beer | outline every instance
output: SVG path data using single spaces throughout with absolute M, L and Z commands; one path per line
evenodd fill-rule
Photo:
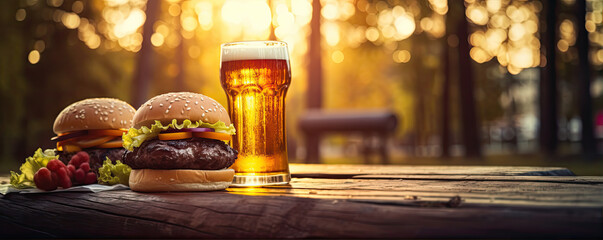
M 288 166 L 285 125 L 285 96 L 291 80 L 291 74 L 286 44 L 281 42 L 268 41 L 264 42 L 244 42 L 223 44 L 221 58 L 221 83 L 228 97 L 228 107 L 230 116 L 237 132 L 232 142 L 233 148 L 239 151 L 237 159 L 232 167 L 236 171 L 233 185 L 246 186 L 260 185 L 283 184 L 289 182 L 290 178 Z

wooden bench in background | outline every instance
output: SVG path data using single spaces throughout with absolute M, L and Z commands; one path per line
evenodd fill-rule
M 368 163 L 370 153 L 373 152 L 371 148 L 370 139 L 373 136 L 377 136 L 379 140 L 378 145 L 378 151 L 381 158 L 381 162 L 385 164 L 389 163 L 389 156 L 387 148 L 387 140 L 394 132 L 398 123 L 398 118 L 393 112 L 385 110 L 359 111 L 336 111 L 314 110 L 305 113 L 299 120 L 299 126 L 305 136 L 306 154 L 305 163 L 320 163 L 320 140 L 323 135 L 329 133 L 351 133 L 355 132 L 362 133 L 363 137 L 363 152 L 365 163 Z

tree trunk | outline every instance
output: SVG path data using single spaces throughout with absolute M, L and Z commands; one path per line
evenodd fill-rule
M 588 56 L 589 50 L 589 45 L 588 34 L 585 27 L 586 7 L 586 0 L 578 0 L 576 3 L 576 12 L 578 31 L 577 39 L 578 57 L 579 62 L 578 65 L 579 70 L 578 73 L 579 80 L 577 86 L 578 87 L 579 105 L 582 129 L 581 146 L 584 154 L 591 157 L 596 154 L 596 144 L 594 136 L 594 132 L 592 106 L 592 100 L 590 87 L 591 85 L 591 70 Z
M 175 91 L 186 91 L 185 74 L 185 56 L 188 54 L 185 54 L 185 40 L 186 40 L 183 36 L 184 29 L 183 28 L 179 21 L 176 21 L 179 23 L 175 26 L 178 28 L 178 33 L 181 40 L 179 45 L 177 46 L 175 54 L 176 61 L 178 71 L 175 78 Z M 180 20 L 180 14 L 177 19 Z
M 153 47 L 150 40 L 153 32 L 153 26 L 158 17 L 161 1 L 148 1 L 147 3 L 145 12 L 146 16 L 146 20 L 143 26 L 143 32 L 142 30 L 143 39 L 141 48 L 137 55 L 138 55 L 137 67 L 136 68 L 131 88 L 131 102 L 134 107 L 138 107 L 146 101 L 149 95 L 150 84 L 153 74 Z
M 556 12 L 557 4 L 557 0 L 543 1 L 545 9 L 545 19 L 544 23 L 546 27 L 543 36 L 543 51 L 546 55 L 546 65 L 541 70 L 539 102 L 540 107 L 539 111 L 540 115 L 539 120 L 540 125 L 539 134 L 539 139 L 541 152 L 548 155 L 555 154 L 558 145 L 557 100 L 557 86 L 556 61 L 556 35 L 557 17 Z
M 311 32 L 309 38 L 309 49 L 308 78 L 307 106 L 310 109 L 320 109 L 322 106 L 322 70 L 321 47 L 321 34 L 320 30 L 321 16 L 321 7 L 320 0 L 312 0 L 312 18 L 310 24 Z
M 470 56 L 469 55 L 469 47 L 468 38 L 469 32 L 467 18 L 464 16 L 465 10 L 464 2 L 461 1 L 456 4 L 462 5 L 462 20 L 458 23 L 459 49 L 459 67 L 460 71 L 459 78 L 459 91 L 461 102 L 462 130 L 463 132 L 463 141 L 465 149 L 465 157 L 481 157 L 481 146 L 479 121 L 477 119 L 476 106 L 474 94 L 475 89 L 474 84 L 474 80 Z
M 310 24 L 311 33 L 310 34 L 308 44 L 308 67 L 308 82 L 306 98 L 307 104 L 307 109 L 318 109 L 322 108 L 322 70 L 321 47 L 321 34 L 320 30 L 321 22 L 321 5 L 320 0 L 312 0 L 312 18 Z M 305 140 L 305 145 L 307 149 L 306 154 L 306 163 L 320 163 L 320 154 L 319 150 L 320 140 L 320 136 L 311 136 L 306 133 Z
M 422 150 L 425 145 L 425 130 L 427 124 L 425 118 L 426 113 L 425 100 L 425 90 L 426 86 L 425 81 L 428 81 L 429 75 L 426 71 L 424 66 L 422 57 L 425 52 L 423 48 L 417 43 L 424 41 L 423 36 L 415 36 L 415 41 L 413 45 L 413 54 L 412 64 L 414 71 L 414 100 L 415 105 L 414 114 L 415 118 L 414 131 L 414 137 L 413 152 L 415 156 L 425 155 Z
M 450 121 L 451 123 L 450 114 L 450 99 L 451 77 L 450 46 L 447 39 L 450 37 L 449 25 L 450 27 L 450 17 L 446 15 L 446 34 L 443 39 L 443 50 L 442 61 L 444 65 L 443 80 L 442 88 L 441 109 L 441 152 L 441 157 L 450 157 Z

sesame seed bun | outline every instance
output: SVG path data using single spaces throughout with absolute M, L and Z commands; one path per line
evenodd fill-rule
M 82 130 L 107 129 L 112 129 L 129 128 L 132 123 L 132 119 L 136 110 L 130 105 L 122 100 L 110 98 L 92 98 L 76 102 L 63 109 L 56 118 L 54 123 L 53 130 L 56 134 Z
M 201 121 L 212 124 L 220 121 L 224 122 L 227 126 L 231 124 L 230 118 L 225 108 L 219 103 L 213 99 L 202 94 L 187 92 L 177 92 L 173 93 L 168 93 L 156 96 L 141 105 L 134 115 L 133 124 L 134 129 L 144 126 L 150 127 L 156 120 L 164 124 L 170 124 L 174 118 L 179 122 L 188 119 L 192 121 Z

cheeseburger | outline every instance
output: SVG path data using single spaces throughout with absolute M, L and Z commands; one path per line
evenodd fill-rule
M 230 141 L 236 132 L 224 107 L 213 99 L 201 94 L 186 92 L 179 92 L 160 95 L 149 100 L 140 107 L 134 115 L 132 128 L 123 137 L 123 146 L 128 150 L 125 155 L 124 162 L 132 168 L 129 181 L 130 188 L 135 191 L 151 192 L 166 191 L 207 191 L 224 189 L 228 187 L 232 181 L 234 174 L 234 170 L 228 169 L 234 162 L 237 157 L 237 151 L 231 148 L 226 142 Z
M 135 110 L 132 106 L 125 102 L 117 99 L 107 98 L 93 98 L 76 102 L 63 109 L 56 118 L 54 123 L 53 130 L 57 135 L 50 140 L 57 141 L 57 149 L 60 160 L 67 164 L 73 155 L 80 151 L 84 151 L 88 153 L 90 157 L 90 166 L 96 173 L 106 158 L 108 158 L 114 162 L 123 158 L 125 151 L 122 146 L 122 141 L 121 137 L 131 125 Z

